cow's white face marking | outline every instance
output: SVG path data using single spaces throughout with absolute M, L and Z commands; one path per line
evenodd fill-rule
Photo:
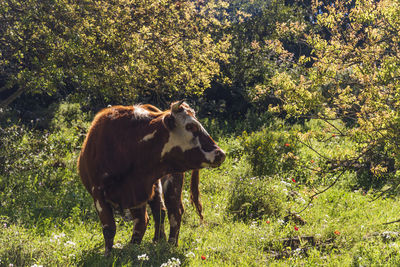
M 195 117 L 194 112 L 191 108 L 186 105 L 180 107 L 184 110 L 177 112 L 172 112 L 171 114 L 175 119 L 176 127 L 169 132 L 169 140 L 165 143 L 161 152 L 161 160 L 174 148 L 179 148 L 183 152 L 196 148 L 200 150 L 204 157 L 204 163 L 201 164 L 202 167 L 209 167 L 213 165 L 217 157 L 217 152 L 224 153 L 215 144 L 215 148 L 209 147 L 213 150 L 206 152 L 208 151 L 203 150 L 202 144 L 200 142 L 200 138 L 211 139 L 210 135 L 208 133 Z M 193 127 L 198 128 L 193 130 Z M 212 145 L 211 143 L 208 145 Z
M 102 211 L 102 208 L 100 203 L 99 200 L 96 200 L 96 201 L 95 205 L 98 212 L 99 213 L 103 212 Z
M 176 227 L 178 224 L 174 216 L 175 215 L 171 215 L 169 219 L 171 227 Z
M 140 119 L 149 117 L 150 114 L 149 111 L 143 108 L 139 105 L 134 105 L 134 113 L 135 117 Z
M 144 142 L 148 141 L 154 137 L 157 131 L 158 130 L 154 130 L 153 132 L 144 136 L 140 142 Z
M 177 125 L 169 134 L 169 138 L 167 143 L 164 146 L 161 153 L 161 158 L 175 147 L 179 147 L 183 152 L 197 147 L 201 147 L 198 137 L 193 137 L 193 133 L 186 129 L 186 125 L 191 124 L 195 124 L 202 132 L 208 136 L 208 134 L 202 126 L 194 117 L 190 116 L 186 110 L 173 115 L 175 117 L 175 121 Z
M 199 142 L 198 137 L 194 138 L 190 132 L 190 136 L 183 133 L 187 130 L 183 130 L 183 131 L 170 132 L 169 139 L 167 143 L 165 144 L 161 153 L 161 158 L 162 158 L 175 147 L 178 147 L 184 152 L 188 150 L 192 149 L 196 147 L 200 147 L 200 143 Z
M 209 162 L 214 162 L 215 158 L 215 151 L 207 152 L 201 149 L 201 150 L 205 157 Z

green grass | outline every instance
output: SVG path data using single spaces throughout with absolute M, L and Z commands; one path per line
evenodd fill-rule
M 150 261 L 143 262 L 143 266 L 158 266 L 172 258 L 179 258 L 183 266 L 249 266 L 272 265 L 282 266 L 291 265 L 325 265 L 338 266 L 396 264 L 400 263 L 400 257 L 397 253 L 400 243 L 397 224 L 385 226 L 381 224 L 397 217 L 400 212 L 400 204 L 398 200 L 382 199 L 370 202 L 370 198 L 359 192 L 344 192 L 339 189 L 333 189 L 315 200 L 312 206 L 300 215 L 307 221 L 304 226 L 291 221 L 283 223 L 281 218 L 269 218 L 248 223 L 233 221 L 224 213 L 224 194 L 208 195 L 203 191 L 206 223 L 200 224 L 194 210 L 187 206 L 181 231 L 180 245 L 177 249 L 165 243 L 155 244 L 151 242 L 153 228 L 150 225 L 141 246 L 129 244 L 133 224 L 118 220 L 118 228 L 115 242 L 117 247 L 109 258 L 104 258 L 103 240 L 99 224 L 96 220 L 82 221 L 77 218 L 66 220 L 61 226 L 49 225 L 46 234 L 38 234 L 34 228 L 26 228 L 17 224 L 3 225 L 0 237 L 0 247 L 1 264 L 5 266 L 12 262 L 16 266 L 30 266 L 34 264 L 49 266 L 63 265 L 92 266 L 136 266 L 141 263 L 137 260 L 138 255 L 147 254 Z M 297 237 L 312 236 L 315 244 L 305 241 L 292 248 L 285 247 L 284 239 Z M 211 176 L 203 179 L 202 183 L 211 182 Z M 188 197 L 185 192 L 184 202 L 188 202 Z M 205 260 L 200 259 L 205 256 Z
M 23 130 L 21 137 L 10 135 L 4 136 L 15 148 L 6 153 L 16 153 L 14 158 L 10 156 L 6 167 L 14 169 L 10 175 L 3 170 L 0 174 L 1 197 L 0 202 L 0 266 L 30 266 L 34 265 L 53 266 L 159 266 L 175 257 L 184 266 L 395 266 L 400 264 L 400 234 L 397 224 L 383 225 L 400 217 L 400 200 L 396 197 L 374 199 L 373 192 L 354 188 L 356 175 L 350 171 L 345 173 L 338 184 L 316 198 L 300 215 L 305 224 L 293 217 L 284 218 L 290 213 L 302 210 L 315 190 L 324 188 L 332 182 L 332 177 L 320 177 L 308 167 L 322 164 L 316 153 L 298 143 L 289 151 L 276 144 L 270 146 L 281 149 L 273 155 L 283 162 L 289 152 L 298 157 L 290 166 L 283 164 L 274 167 L 278 172 L 265 176 L 254 176 L 254 169 L 242 147 L 243 141 L 234 136 L 220 135 L 218 142 L 228 155 L 225 163 L 218 169 L 206 169 L 201 171 L 200 189 L 206 220 L 201 224 L 194 209 L 189 203 L 189 175 L 187 175 L 183 197 L 185 207 L 178 248 L 163 242 L 152 244 L 153 224 L 151 220 L 141 246 L 129 244 L 132 232 L 132 222 L 125 222 L 117 216 L 117 234 L 115 238 L 115 247 L 110 257 L 104 258 L 104 244 L 101 228 L 91 200 L 80 182 L 76 173 L 75 160 L 80 147 L 76 147 L 78 132 L 64 131 L 40 136 Z M 329 155 L 346 151 L 351 147 L 351 140 L 327 139 L 330 141 L 314 144 L 318 149 Z M 233 199 L 245 207 L 260 208 L 267 203 L 272 210 L 266 209 L 255 216 L 244 213 L 239 217 L 231 207 Z M 324 132 L 321 126 L 312 122 L 301 129 Z M 149 260 L 140 261 L 137 256 L 147 254 Z M 274 132 L 285 131 L 285 137 L 289 134 L 288 128 L 283 127 Z M 45 153 L 52 153 L 58 165 L 54 168 L 55 161 Z M 278 206 L 281 212 L 270 212 Z M 255 135 L 255 142 L 260 142 L 260 136 Z M 234 194 L 235 187 L 240 187 L 239 191 Z M 246 134 L 244 138 L 251 138 L 251 134 Z M 265 166 L 272 162 L 269 157 Z M 282 142 L 280 138 L 275 138 L 276 142 Z M 31 155 L 21 156 L 30 151 Z

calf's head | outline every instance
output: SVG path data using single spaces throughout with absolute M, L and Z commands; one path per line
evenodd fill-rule
M 171 104 L 170 112 L 167 113 L 163 120 L 165 126 L 169 132 L 169 139 L 164 145 L 161 155 L 161 159 L 173 166 L 179 171 L 184 171 L 190 169 L 197 169 L 205 167 L 217 167 L 221 165 L 225 159 L 225 153 L 214 141 L 196 118 L 194 110 L 190 108 L 187 104 L 181 101 Z

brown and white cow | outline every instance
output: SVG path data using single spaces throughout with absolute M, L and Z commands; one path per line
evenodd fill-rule
M 184 178 L 184 173 L 176 173 L 174 174 L 170 174 L 163 177 L 156 183 L 155 194 L 153 198 L 149 203 L 152 211 L 155 227 L 155 231 L 153 241 L 157 241 L 160 239 L 166 239 L 165 228 L 164 230 L 165 213 L 165 209 L 167 210 L 170 229 L 168 242 L 173 244 L 178 245 L 178 239 L 182 217 L 184 211 L 184 207 L 182 203 L 182 193 Z M 193 170 L 191 175 L 190 194 L 191 203 L 193 204 L 201 220 L 203 220 L 202 207 L 199 197 L 199 170 Z M 165 201 L 165 207 L 163 206 Z
M 131 242 L 140 243 L 143 237 L 148 221 L 148 216 L 146 210 L 146 203 L 151 199 L 154 192 L 154 184 L 159 178 L 169 174 L 207 167 L 219 167 L 225 159 L 225 153 L 219 148 L 196 118 L 195 113 L 186 103 L 180 101 L 172 104 L 170 110 L 162 111 L 150 105 L 122 106 L 116 106 L 104 109 L 95 116 L 82 147 L 78 162 L 78 169 L 82 182 L 92 197 L 102 225 L 105 242 L 105 254 L 108 255 L 112 248 L 116 229 L 113 207 L 121 210 L 129 209 L 135 222 Z

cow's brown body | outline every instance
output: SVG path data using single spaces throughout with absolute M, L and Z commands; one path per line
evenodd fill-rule
M 146 203 L 153 197 L 155 181 L 167 174 L 182 172 L 192 169 L 197 169 L 208 166 L 215 167 L 220 165 L 225 159 L 225 155 L 202 127 L 195 117 L 194 112 L 187 104 L 181 102 L 171 105 L 171 109 L 163 112 L 150 105 L 132 106 L 116 106 L 102 110 L 95 117 L 84 142 L 78 162 L 78 169 L 83 183 L 88 191 L 92 196 L 102 225 L 105 242 L 106 254 L 111 250 L 116 229 L 112 208 L 129 209 L 135 221 L 132 242 L 141 243 L 148 221 L 146 209 Z
M 170 227 L 170 231 L 168 241 L 173 244 L 178 245 L 178 239 L 182 217 L 184 211 L 184 207 L 182 203 L 182 193 L 184 178 L 184 173 L 176 173 L 167 175 L 161 178 L 161 183 L 156 187 L 162 186 L 162 189 L 156 189 L 154 197 L 149 203 L 152 210 L 155 226 L 154 241 L 158 241 L 160 239 L 166 239 L 165 228 L 164 230 L 165 210 L 162 204 L 165 202 Z M 203 220 L 202 207 L 199 197 L 199 170 L 193 170 L 192 172 L 190 190 L 192 195 L 190 195 L 192 204 L 194 205 L 201 220 Z

